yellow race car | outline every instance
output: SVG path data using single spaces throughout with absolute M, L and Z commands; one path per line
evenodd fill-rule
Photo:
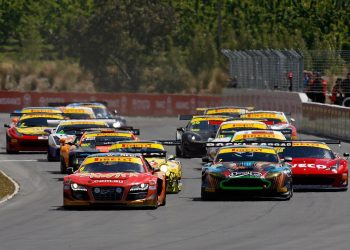
M 182 176 L 182 167 L 181 162 L 175 159 L 175 156 L 171 155 L 167 158 L 165 149 L 161 143 L 154 141 L 122 141 L 110 147 L 110 152 L 140 153 L 146 159 L 150 166 L 154 170 L 158 170 L 158 169 L 166 174 L 166 189 L 167 193 L 178 193 L 182 188 L 181 178 Z

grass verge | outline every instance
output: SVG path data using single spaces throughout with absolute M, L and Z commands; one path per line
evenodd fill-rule
M 1 200 L 7 196 L 13 194 L 15 190 L 15 186 L 13 182 L 10 180 L 0 171 L 0 200 Z

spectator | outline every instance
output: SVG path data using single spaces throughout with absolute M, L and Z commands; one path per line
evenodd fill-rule
M 230 77 L 229 81 L 228 88 L 237 88 L 237 83 L 238 85 L 237 80 L 237 79 L 234 75 L 233 77 Z
M 342 104 L 344 97 L 341 88 L 342 80 L 341 78 L 337 78 L 335 83 L 332 89 L 332 93 L 330 97 L 331 102 L 334 104 L 338 105 L 342 105 Z
M 312 94 L 310 98 L 313 102 L 324 103 L 325 103 L 325 81 L 321 76 L 321 75 L 318 71 L 315 75 L 315 78 L 312 84 L 310 85 L 309 90 Z

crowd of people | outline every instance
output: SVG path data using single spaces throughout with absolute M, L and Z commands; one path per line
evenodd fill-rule
M 345 79 L 339 78 L 337 78 L 332 90 L 332 92 L 330 98 L 332 103 L 334 104 L 346 106 L 350 106 L 350 72 L 349 72 L 346 77 Z

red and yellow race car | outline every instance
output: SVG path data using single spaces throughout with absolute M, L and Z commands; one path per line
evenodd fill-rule
M 32 114 L 23 114 L 16 122 L 12 122 L 10 125 L 6 124 L 3 126 L 7 127 L 6 136 L 6 153 L 16 153 L 20 151 L 47 151 L 48 138 L 48 134 L 44 130 L 56 127 L 59 121 L 66 119 L 62 115 L 58 114 L 52 114 L 42 113 Z
M 63 186 L 63 207 L 98 205 L 96 204 L 134 206 L 156 208 L 160 205 L 165 205 L 166 201 L 166 192 L 165 173 L 158 169 L 152 168 L 142 155 L 138 154 L 116 153 L 102 153 L 88 156 L 77 171 L 69 175 L 64 177 Z M 74 171 L 70 167 L 69 172 Z

